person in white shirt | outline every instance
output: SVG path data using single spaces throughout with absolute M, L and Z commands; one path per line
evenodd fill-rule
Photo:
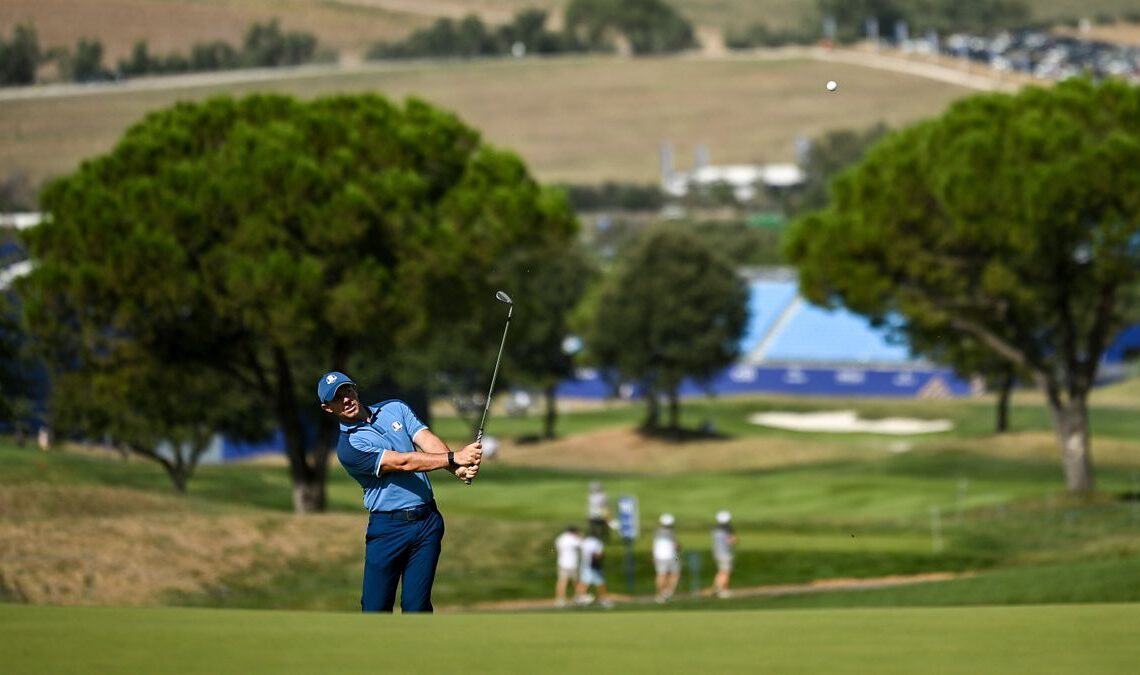
M 582 542 L 580 550 L 581 556 L 579 574 L 575 602 L 582 605 L 589 604 L 594 598 L 587 594 L 590 587 L 594 586 L 598 603 L 604 607 L 611 607 L 612 603 L 608 598 L 603 571 L 604 551 L 605 545 L 600 537 L 600 533 L 597 527 L 591 527 L 588 535 Z
M 578 528 L 574 526 L 568 526 L 555 540 L 554 545 L 557 555 L 557 578 L 555 590 L 555 606 L 562 607 L 566 605 L 566 587 L 577 583 L 578 577 L 578 572 L 580 561 L 580 548 L 583 540 Z
M 731 513 L 723 509 L 716 514 L 717 525 L 712 532 L 712 548 L 717 567 L 717 572 L 714 579 L 714 593 L 719 597 L 724 598 L 730 595 L 729 586 L 734 558 L 734 552 L 737 539 L 731 524 Z
M 664 602 L 671 598 L 675 592 L 680 578 L 680 547 L 677 541 L 674 529 L 675 519 L 671 513 L 663 513 L 659 519 L 660 527 L 655 531 L 653 541 L 653 555 L 656 574 L 656 599 L 659 603 Z

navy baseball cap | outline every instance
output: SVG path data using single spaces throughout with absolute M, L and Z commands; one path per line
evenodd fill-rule
M 355 385 L 356 383 L 344 373 L 337 371 L 330 371 L 322 376 L 318 382 L 317 393 L 321 402 L 327 403 L 333 399 L 339 387 L 345 384 L 350 384 Z

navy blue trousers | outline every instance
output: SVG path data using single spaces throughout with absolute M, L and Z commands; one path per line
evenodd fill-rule
M 397 585 L 402 579 L 401 608 L 403 612 L 432 612 L 431 593 L 444 534 L 444 522 L 438 510 L 433 508 L 423 519 L 413 521 L 390 519 L 376 513 L 370 517 L 366 537 L 366 549 L 361 606 L 363 612 L 392 612 L 394 605 Z

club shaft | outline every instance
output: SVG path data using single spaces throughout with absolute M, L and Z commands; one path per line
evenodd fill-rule
M 476 443 L 481 442 L 484 432 L 484 427 L 487 415 L 491 404 L 493 392 L 508 330 L 513 312 L 513 305 L 509 310 L 496 359 L 484 409 L 476 437 Z M 471 485 L 471 480 L 465 480 L 466 485 Z

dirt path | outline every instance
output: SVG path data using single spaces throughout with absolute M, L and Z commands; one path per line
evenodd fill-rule
M 0 89 L 0 101 L 65 97 L 98 94 L 169 90 L 305 78 L 316 78 L 357 73 L 380 72 L 422 67 L 427 63 L 413 62 L 370 62 L 213 72 L 131 79 L 122 82 L 99 84 L 78 84 L 64 83 Z M 1001 73 L 987 67 L 964 63 L 944 57 L 936 62 L 917 56 L 909 57 L 895 51 L 873 52 L 855 49 L 830 49 L 815 47 L 789 47 L 774 49 L 762 49 L 744 53 L 726 53 L 722 48 L 694 55 L 690 58 L 714 60 L 725 59 L 767 61 L 800 58 L 851 64 L 932 79 L 981 91 L 1013 91 L 1026 81 L 1024 77 Z
M 922 77 L 980 91 L 992 91 L 1013 92 L 1028 81 L 1041 82 L 1020 74 L 1003 73 L 987 66 L 980 66 L 967 61 L 943 56 L 929 57 L 915 55 L 909 56 L 895 50 L 869 51 L 854 49 L 833 49 L 815 48 L 811 50 L 811 57 L 823 61 L 839 62 Z
M 846 578 L 824 579 L 798 584 L 783 584 L 738 588 L 732 590 L 731 598 L 766 597 L 852 590 L 868 590 L 951 580 L 968 575 L 948 572 L 930 573 L 869 578 Z M 478 603 L 471 605 L 439 608 L 443 612 L 482 611 L 528 611 L 556 609 L 553 599 L 523 599 Z M 652 604 L 656 599 L 652 596 L 633 596 L 610 593 L 610 598 L 617 604 Z M 696 596 L 689 594 L 679 594 L 680 598 L 711 597 L 711 592 L 705 589 Z

